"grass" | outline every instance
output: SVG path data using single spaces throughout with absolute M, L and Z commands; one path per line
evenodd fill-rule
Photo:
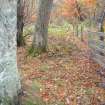
M 34 32 L 34 25 L 28 25 L 30 26 L 25 26 L 23 32 L 23 36 L 25 37 L 29 35 L 32 35 Z
M 54 36 L 61 37 L 65 37 L 67 35 L 71 32 L 73 32 L 73 29 L 72 24 L 70 24 L 66 22 L 63 23 L 63 24 L 59 26 L 60 25 L 56 25 L 52 23 L 53 24 L 49 24 L 48 33 L 51 37 L 51 35 Z M 25 37 L 29 35 L 32 35 L 34 33 L 35 29 L 34 28 L 34 24 L 29 25 L 24 27 L 24 32 L 23 33 Z M 89 26 L 90 27 L 89 21 L 84 21 L 86 22 L 82 22 L 78 27 L 78 31 L 79 35 L 80 38 L 81 32 L 81 24 L 84 28 L 83 29 L 85 32 Z
M 65 24 L 61 26 L 54 25 L 50 24 L 52 25 L 49 25 L 48 34 L 51 35 L 59 36 L 63 36 L 67 35 L 67 34 L 70 30 L 71 25 L 69 24 L 65 25 L 67 24 Z M 24 36 L 32 35 L 34 32 L 34 25 L 29 25 L 31 26 L 25 26 L 24 29 L 24 33 L 23 31 Z
M 44 64 L 42 65 L 41 65 L 39 69 L 41 70 L 39 71 L 45 72 L 43 71 L 48 71 L 50 67 L 48 66 L 50 65 Z
M 67 35 L 68 33 L 69 32 L 70 32 L 71 25 L 67 23 L 65 23 L 65 24 L 61 26 L 54 25 L 50 24 L 52 25 L 49 25 L 49 27 L 48 31 L 49 35 L 54 35 L 59 37 L 62 36 L 60 37 Z
M 63 36 L 67 34 L 68 30 L 67 28 L 59 27 L 49 27 L 49 30 L 48 31 L 50 35 Z
M 41 98 L 37 97 L 36 96 L 34 100 L 30 99 L 28 99 L 25 103 L 25 105 L 46 105 L 45 101 L 44 103 L 43 100 Z

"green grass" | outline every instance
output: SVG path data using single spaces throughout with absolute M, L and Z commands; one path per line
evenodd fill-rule
M 49 35 L 60 36 L 68 35 L 67 34 L 69 30 L 70 32 L 70 29 L 71 25 L 66 23 L 65 24 L 61 26 L 53 25 L 54 24 L 49 25 L 48 32 Z M 26 26 L 25 25 L 24 30 L 23 32 L 24 36 L 32 35 L 34 32 L 34 25 L 28 25 L 30 26 Z
M 45 64 L 41 65 L 39 69 L 41 70 L 39 71 L 44 71 L 45 72 L 49 70 L 50 68 L 48 64 Z
M 23 32 L 23 36 L 25 37 L 29 35 L 32 35 L 34 32 L 34 25 L 28 25 L 30 26 L 25 26 Z
M 34 101 L 33 99 L 29 99 L 23 104 L 26 105 L 46 105 L 46 103 L 40 98 L 39 97 L 35 97 Z
M 50 35 L 61 37 L 64 36 L 73 31 L 73 29 L 72 24 L 69 24 L 69 23 L 65 21 L 62 25 L 59 25 L 61 26 L 51 23 L 53 24 L 49 24 L 48 33 Z M 32 24 L 24 27 L 24 33 L 23 31 L 24 36 L 32 35 L 33 34 L 35 30 L 34 27 L 36 25 Z M 89 22 L 90 24 L 89 20 L 87 20 L 83 22 L 79 25 L 78 30 L 80 34 L 81 30 L 81 25 L 84 26 L 84 30 L 86 30 L 90 27 L 95 27 L 93 26 L 96 24 L 92 23 L 91 26 L 90 26 Z
M 67 27 L 62 27 L 56 26 L 58 27 L 52 27 L 50 26 L 48 30 L 49 35 L 59 36 L 63 36 L 67 35 L 67 34 L 69 30 L 69 28 Z
M 49 25 L 49 27 L 48 31 L 49 35 L 60 36 L 58 37 L 62 36 L 60 37 L 67 35 L 68 33 L 68 31 L 69 33 L 72 26 L 68 23 L 66 21 L 64 24 L 60 26 L 52 24 Z

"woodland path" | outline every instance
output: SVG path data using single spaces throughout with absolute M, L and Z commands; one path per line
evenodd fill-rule
M 80 42 L 80 40 L 73 36 L 63 37 L 64 38 L 50 36 L 49 39 L 50 44 L 48 53 L 43 54 L 35 58 L 30 57 L 26 57 L 26 49 L 24 48 L 18 48 L 18 66 L 21 70 L 22 80 L 24 92 L 23 100 L 23 104 L 26 105 L 101 105 L 105 100 L 105 90 L 97 86 L 96 84 L 103 80 L 102 79 L 99 75 L 97 75 L 96 71 L 99 67 L 99 65 L 89 59 L 89 53 L 88 49 L 87 42 L 88 41 Z M 30 40 L 28 37 L 28 41 L 30 42 Z

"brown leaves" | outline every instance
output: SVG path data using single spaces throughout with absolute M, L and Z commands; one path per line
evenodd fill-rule
M 41 96 L 43 100 L 43 101 L 48 102 L 50 99 L 49 93 L 47 92 L 43 92 L 42 94 L 41 92 Z
M 54 54 L 57 56 L 49 56 L 48 53 L 40 55 L 40 57 L 34 58 L 30 58 L 28 57 L 26 62 L 25 63 L 23 58 L 24 58 L 24 54 L 22 55 L 20 57 L 20 54 L 22 54 L 22 51 L 19 51 L 19 55 L 21 62 L 19 62 L 21 66 L 20 65 L 22 74 L 25 91 L 28 95 L 28 97 L 26 94 L 25 98 L 28 98 L 37 96 L 38 98 L 40 97 L 46 104 L 51 105 L 52 105 L 52 103 L 59 105 L 99 105 L 99 101 L 97 100 L 100 100 L 100 102 L 104 101 L 105 97 L 105 92 L 103 89 L 96 87 L 95 83 L 100 81 L 100 79 L 95 72 L 99 66 L 95 63 L 89 59 L 88 51 L 87 46 L 80 42 L 79 41 L 78 39 L 74 38 L 72 39 L 75 39 L 71 41 L 72 38 L 71 36 L 69 41 L 69 39 L 68 37 L 67 41 L 63 41 L 67 39 L 59 40 L 57 38 L 56 43 L 60 42 L 59 43 L 60 45 L 59 52 L 56 51 Z M 70 50 L 72 52 L 70 53 L 64 53 L 69 50 L 62 51 L 60 48 L 66 49 L 66 48 Z M 76 47 L 76 43 L 79 49 L 81 46 L 81 50 L 78 50 L 75 46 L 75 50 L 74 47 L 75 45 Z M 63 54 L 59 55 L 60 51 Z M 71 44 L 69 43 L 71 42 L 74 44 Z M 68 47 L 68 42 L 70 45 Z

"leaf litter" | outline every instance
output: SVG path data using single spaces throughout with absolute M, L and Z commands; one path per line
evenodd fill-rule
M 62 38 L 58 38 L 50 36 L 49 39 L 50 44 L 49 47 L 48 52 L 41 55 L 35 58 L 31 57 L 30 56 L 26 57 L 27 53 L 26 48 L 18 48 L 18 65 L 22 78 L 22 85 L 24 92 L 23 101 L 23 105 L 29 105 L 29 99 L 31 103 L 34 103 L 32 105 L 99 105 L 104 102 L 105 102 L 105 90 L 101 88 L 96 86 L 96 83 L 100 82 L 103 79 L 98 75 L 97 75 L 96 71 L 99 67 L 99 65 L 94 62 L 94 61 L 90 59 L 89 54 L 88 46 L 82 42 L 77 38 L 71 35 L 67 38 L 66 37 Z M 55 42 L 51 41 L 55 39 Z

